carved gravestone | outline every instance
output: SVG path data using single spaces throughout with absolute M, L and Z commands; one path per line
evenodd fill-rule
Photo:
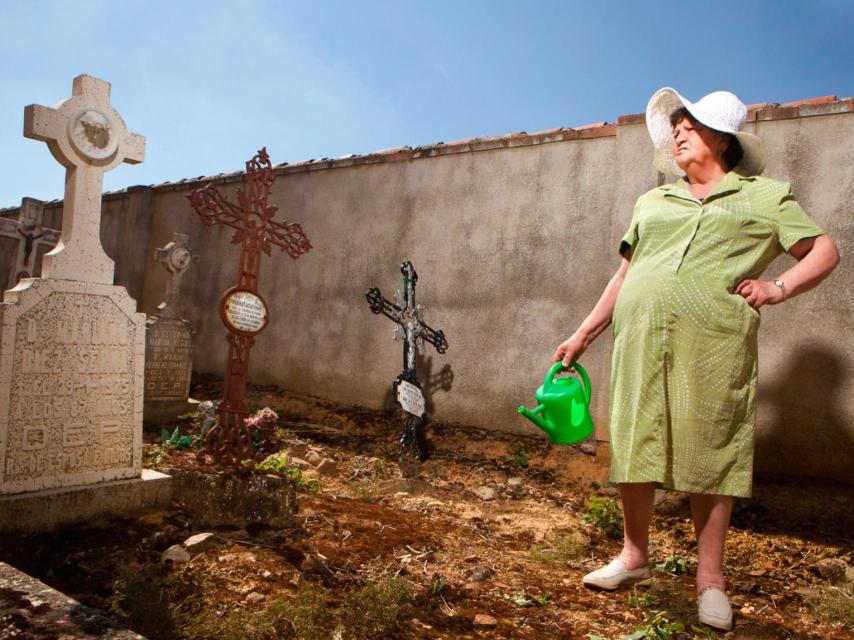
M 16 219 L 0 217 L 0 289 L 5 290 L 11 288 L 24 278 L 37 276 L 41 274 L 43 255 L 58 243 L 60 236 L 60 231 L 43 227 L 44 206 L 40 200 L 24 197 Z
M 49 528 L 106 513 L 116 514 L 169 499 L 167 476 L 142 471 L 142 417 L 145 315 L 136 312 L 136 304 L 123 287 L 113 285 L 114 264 L 100 245 L 100 222 L 103 173 L 125 162 L 142 162 L 145 138 L 128 132 L 120 116 L 109 104 L 109 84 L 85 74 L 74 79 L 72 97 L 52 108 L 32 105 L 25 109 L 25 136 L 47 142 L 53 156 L 67 168 L 61 242 L 44 258 L 43 278 L 27 278 L 5 293 L 0 312 L 0 530 Z
M 156 251 L 155 258 L 169 274 L 165 299 L 158 307 L 158 316 L 149 318 L 147 322 L 146 339 L 144 424 L 162 426 L 194 407 L 188 401 L 192 364 L 192 329 L 190 323 L 181 317 L 180 281 L 196 256 L 191 255 L 186 234 L 174 233 L 172 241 Z

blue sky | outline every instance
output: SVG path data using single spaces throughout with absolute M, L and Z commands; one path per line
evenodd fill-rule
M 401 145 L 413 146 L 468 137 L 581 125 L 643 111 L 650 95 L 660 86 L 673 86 L 691 100 L 717 89 L 732 90 L 746 102 L 783 102 L 831 94 L 854 96 L 854 0 L 679 2 L 419 0 L 249 0 L 228 2 L 184 0 L 83 0 L 71 1 L 0 0 L 0 207 L 17 205 L 23 195 L 45 199 L 62 197 L 64 170 L 52 159 L 45 144 L 22 138 L 23 108 L 31 102 L 51 106 L 70 95 L 72 77 L 84 72 L 112 82 L 112 101 L 131 130 L 147 137 L 146 161 L 140 165 L 123 165 L 105 177 L 105 190 L 236 170 L 262 146 L 267 146 L 274 163 L 368 152 Z

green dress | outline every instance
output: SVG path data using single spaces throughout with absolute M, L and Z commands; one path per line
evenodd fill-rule
M 672 490 L 740 496 L 751 495 L 757 377 L 757 334 L 761 315 L 733 290 L 743 279 L 758 279 L 768 264 L 802 238 L 818 236 L 823 233 L 796 202 L 787 182 L 729 172 L 704 200 L 694 198 L 685 179 L 653 189 L 638 198 L 629 230 L 619 246 L 623 256 L 631 252 L 631 263 L 617 299 L 613 316 L 614 343 L 610 406 L 612 464 L 611 479 L 615 482 L 655 482 Z

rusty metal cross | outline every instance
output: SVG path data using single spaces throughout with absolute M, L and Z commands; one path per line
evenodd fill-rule
M 249 355 L 255 336 L 266 326 L 268 318 L 266 302 L 257 291 L 261 254 L 271 255 L 273 246 L 277 246 L 295 260 L 313 248 L 299 224 L 273 220 L 278 208 L 267 201 L 275 176 L 266 148 L 262 148 L 246 165 L 247 180 L 245 187 L 237 191 L 237 204 L 229 202 L 212 183 L 192 192 L 187 198 L 205 225 L 223 224 L 235 229 L 230 242 L 241 245 L 237 285 L 224 293 L 220 306 L 220 315 L 228 330 L 229 351 L 223 399 L 218 408 L 219 422 L 206 433 L 204 453 L 211 456 L 219 464 L 235 466 L 253 456 L 252 442 L 244 422 L 247 415 L 245 392 Z

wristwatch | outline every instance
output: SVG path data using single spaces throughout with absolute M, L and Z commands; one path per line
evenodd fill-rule
M 783 295 L 783 299 L 784 301 L 787 297 L 787 289 L 786 291 L 785 283 L 780 279 L 776 279 L 775 281 L 774 279 L 774 284 L 778 287 L 779 287 Z

